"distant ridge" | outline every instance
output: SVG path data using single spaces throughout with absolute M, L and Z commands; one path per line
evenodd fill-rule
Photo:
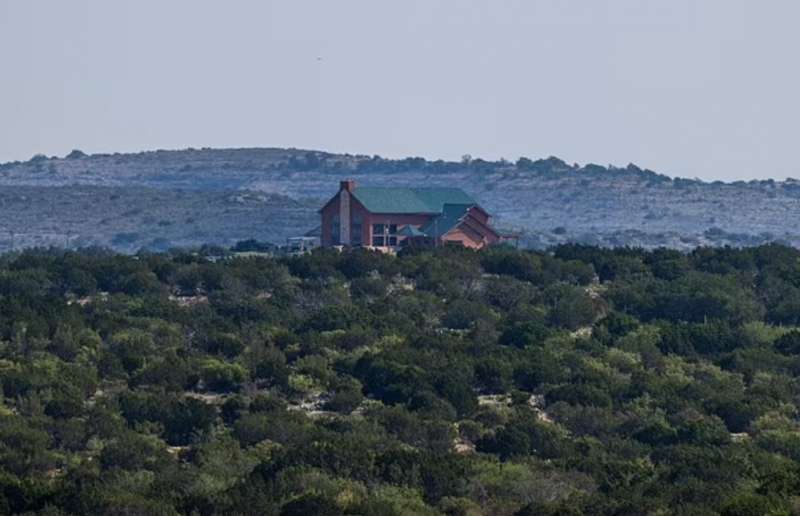
M 189 148 L 183 149 L 159 149 L 130 152 L 98 153 L 87 154 L 77 148 L 63 157 L 38 154 L 26 161 L 12 161 L 0 163 L 0 170 L 11 170 L 28 165 L 39 166 L 69 160 L 87 160 L 91 161 L 112 159 L 116 162 L 140 160 L 144 161 L 183 162 L 216 162 L 221 159 L 226 159 L 244 166 L 253 165 L 252 159 L 264 160 L 262 164 L 279 165 L 301 168 L 341 164 L 351 167 L 368 167 L 379 162 L 381 167 L 392 166 L 405 171 L 410 167 L 443 168 L 460 167 L 466 165 L 482 170 L 487 168 L 506 169 L 510 166 L 516 170 L 539 172 L 616 173 L 625 172 L 664 180 L 721 185 L 796 183 L 800 180 L 791 177 L 785 180 L 763 179 L 739 180 L 735 181 L 707 180 L 666 175 L 631 163 L 625 166 L 569 163 L 555 156 L 536 159 L 521 157 L 513 162 L 504 159 L 496 160 L 486 160 L 465 155 L 460 161 L 411 157 L 399 159 L 385 158 L 378 155 L 339 153 L 310 149 L 269 147 L 208 148 Z
M 247 238 L 279 242 L 314 226 L 318 204 L 332 194 L 343 176 L 352 177 L 365 186 L 453 186 L 462 188 L 496 216 L 496 225 L 522 233 L 522 244 L 539 248 L 565 242 L 618 246 L 669 247 L 687 249 L 699 245 L 751 245 L 774 241 L 800 246 L 800 231 L 794 222 L 800 218 L 800 182 L 793 179 L 725 182 L 674 178 L 631 164 L 624 167 L 570 164 L 556 157 L 490 161 L 466 156 L 461 161 L 427 160 L 423 158 L 388 159 L 372 156 L 286 148 L 201 149 L 91 154 L 76 150 L 63 157 L 36 156 L 27 161 L 0 164 L 0 250 L 8 249 L 3 234 L 15 233 L 14 246 L 48 245 L 48 235 L 71 234 L 68 245 L 106 245 L 122 251 L 213 243 L 225 245 Z

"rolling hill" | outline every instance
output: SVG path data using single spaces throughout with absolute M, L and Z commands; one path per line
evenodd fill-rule
M 686 249 L 700 245 L 753 245 L 771 241 L 800 245 L 800 231 L 794 222 L 800 215 L 800 181 L 707 182 L 670 177 L 632 165 L 624 167 L 569 164 L 557 158 L 490 161 L 466 158 L 459 162 L 431 161 L 420 158 L 395 159 L 294 149 L 201 149 L 89 155 L 77 150 L 62 158 L 38 155 L 26 162 L 0 163 L 0 250 L 36 246 L 78 246 L 101 245 L 128 252 L 144 248 L 159 250 L 174 246 L 194 246 L 206 243 L 226 245 L 249 238 L 278 243 L 317 226 L 316 208 L 337 189 L 338 181 L 346 176 L 366 185 L 421 185 L 462 187 L 495 216 L 496 226 L 522 234 L 521 244 L 539 249 L 567 241 L 608 246 L 668 247 Z

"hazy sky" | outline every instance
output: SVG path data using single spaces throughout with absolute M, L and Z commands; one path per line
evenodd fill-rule
M 95 0 L 0 0 L 0 161 L 30 158 L 34 154 L 63 155 L 74 148 L 95 152 L 195 147 L 288 146 L 357 153 L 454 159 L 466 154 L 485 158 L 560 157 L 570 162 L 624 165 L 631 162 L 674 176 L 720 179 L 800 177 L 800 132 L 799 2 L 795 0 L 485 0 L 321 1 Z

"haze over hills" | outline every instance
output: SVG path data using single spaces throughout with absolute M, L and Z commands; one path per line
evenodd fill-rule
M 568 164 L 557 158 L 490 161 L 466 158 L 460 162 L 431 161 L 420 158 L 395 159 L 292 149 L 261 148 L 257 149 L 210 149 L 86 155 L 78 150 L 63 158 L 37 156 L 28 161 L 0 164 L 0 251 L 31 246 L 108 246 L 128 253 L 142 248 L 161 250 L 176 246 L 194 246 L 206 243 L 229 245 L 248 238 L 282 244 L 287 237 L 301 235 L 318 225 L 317 208 L 337 190 L 339 180 L 346 177 L 365 185 L 408 186 L 459 186 L 475 197 L 495 218 L 495 226 L 521 234 L 522 245 L 540 248 L 567 241 L 613 246 L 625 245 L 687 249 L 699 245 L 748 245 L 774 241 L 800 246 L 800 231 L 795 222 L 800 215 L 800 180 L 723 183 L 673 178 L 631 165 L 624 167 Z

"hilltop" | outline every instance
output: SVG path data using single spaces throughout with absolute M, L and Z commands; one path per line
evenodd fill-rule
M 700 245 L 754 245 L 771 241 L 800 246 L 800 232 L 793 223 L 800 214 L 800 182 L 791 179 L 724 183 L 670 177 L 631 164 L 624 167 L 569 164 L 558 158 L 489 161 L 466 158 L 459 162 L 413 158 L 394 160 L 375 156 L 340 154 L 298 149 L 207 149 L 163 150 L 126 154 L 86 154 L 77 150 L 64 157 L 36 156 L 29 161 L 0 164 L 0 232 L 0 250 L 38 245 L 106 245 L 125 252 L 143 248 L 162 249 L 211 243 L 229 245 L 238 240 L 249 238 L 280 243 L 287 237 L 304 233 L 318 225 L 316 208 L 335 191 L 340 178 L 349 177 L 365 185 L 406 185 L 459 186 L 472 195 L 495 216 L 497 226 L 522 234 L 522 244 L 538 249 L 565 242 L 613 246 L 669 247 L 686 249 Z

